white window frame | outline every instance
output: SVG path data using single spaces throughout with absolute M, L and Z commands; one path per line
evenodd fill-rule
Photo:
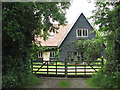
M 77 52 L 77 57 L 82 55 L 81 54 L 80 52 Z
M 55 52 L 54 51 L 50 51 L 50 58 L 55 58 Z M 51 55 L 52 53 L 52 57 Z
M 88 29 L 76 29 L 76 36 L 79 37 L 88 37 Z M 87 30 L 87 36 L 83 36 L 83 32 L 83 30 Z M 81 36 L 78 36 L 78 30 L 81 30 L 81 34 L 82 34 Z
M 50 36 L 48 37 L 53 38 L 54 38 L 55 33 L 54 32 L 50 32 Z M 52 35 L 51 36 L 51 34 L 52 34 Z
M 38 52 L 38 58 L 43 58 L 43 53 L 42 52 Z

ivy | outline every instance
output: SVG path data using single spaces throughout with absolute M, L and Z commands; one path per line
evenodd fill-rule
M 31 49 L 32 53 L 30 54 L 30 58 L 33 60 L 37 60 L 37 56 L 39 52 L 50 51 L 55 51 L 55 56 L 56 60 L 59 60 L 60 58 L 60 53 L 59 55 L 60 49 L 56 47 L 51 47 L 39 46 L 36 44 L 34 44 Z

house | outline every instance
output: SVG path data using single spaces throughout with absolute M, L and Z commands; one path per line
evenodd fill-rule
M 73 48 L 70 48 L 66 46 L 69 44 L 70 44 L 70 47 L 74 46 L 73 45 L 72 42 L 75 41 L 82 39 L 80 38 L 88 39 L 97 38 L 95 37 L 96 33 L 97 32 L 91 33 L 92 30 L 93 32 L 93 28 L 90 24 L 82 12 L 80 15 L 75 21 L 72 25 L 68 24 L 64 26 L 60 26 L 59 31 L 58 29 L 58 33 L 54 33 L 52 32 L 51 31 L 50 36 L 47 41 L 45 41 L 41 38 L 40 37 L 36 39 L 41 42 L 40 44 L 45 47 L 55 47 L 56 49 L 60 49 L 60 60 L 64 60 L 69 58 L 70 57 L 74 55 L 79 55 L 79 54 L 76 49 L 76 48 L 73 47 Z M 55 57 L 55 50 L 46 50 L 48 51 L 40 52 L 38 54 L 38 59 L 41 60 L 50 61 L 48 60 L 53 60 L 57 59 Z M 101 56 L 104 56 L 105 58 L 105 49 L 101 52 Z

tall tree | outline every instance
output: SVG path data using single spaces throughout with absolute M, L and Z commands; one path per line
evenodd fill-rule
M 3 40 L 2 45 L 3 50 L 2 57 L 3 63 L 2 61 L 3 76 L 8 74 L 9 73 L 12 75 L 17 76 L 17 80 L 20 81 L 22 80 L 24 74 L 24 78 L 27 78 L 27 74 L 29 73 L 29 59 L 31 51 L 32 43 L 33 40 L 34 42 L 34 37 L 35 35 L 39 35 L 45 39 L 47 39 L 46 38 L 48 34 L 48 30 L 53 30 L 54 32 L 56 27 L 53 26 L 52 22 L 56 21 L 59 25 L 63 25 L 66 21 L 65 14 L 65 10 L 69 7 L 70 3 L 68 2 L 55 2 L 51 3 L 45 2 L 44 3 L 40 2 L 34 2 L 36 3 L 30 2 L 3 2 L 2 7 L 2 33 L 2 37 L 3 35 L 2 42 Z M 43 30 L 43 34 L 41 34 L 41 30 Z
M 99 26 L 99 30 L 98 31 L 103 33 L 102 36 L 103 38 L 103 35 L 105 39 L 104 42 L 105 42 L 107 47 L 106 48 L 107 63 L 105 67 L 103 68 L 103 72 L 100 72 L 90 80 L 92 80 L 91 84 L 92 82 L 96 83 L 93 81 L 98 81 L 98 80 L 100 81 L 93 85 L 95 85 L 100 86 L 104 88 L 120 88 L 120 58 L 120 28 L 120 2 L 119 0 L 115 2 L 97 2 L 96 4 L 96 8 L 98 9 L 94 10 L 94 16 L 91 17 L 94 18 L 95 22 L 95 24 Z M 103 78 L 98 78 L 101 77 Z
M 120 64 L 120 56 L 119 58 L 120 52 L 120 46 L 119 48 L 120 44 L 120 22 L 119 24 L 120 20 L 120 12 L 119 14 L 120 8 L 120 2 L 114 2 L 116 3 L 110 2 L 104 2 L 106 3 L 101 2 L 97 2 L 96 4 L 97 10 L 94 11 L 94 16 L 91 17 L 94 18 L 96 26 L 97 25 L 99 25 L 99 31 L 104 33 L 103 34 L 103 35 L 105 39 L 105 42 L 107 46 L 106 52 L 108 61 L 109 64 L 113 64 L 114 63 L 115 65 L 115 61 L 116 62 Z M 112 67 L 108 69 L 114 68 L 113 67 L 113 65 L 110 66 Z

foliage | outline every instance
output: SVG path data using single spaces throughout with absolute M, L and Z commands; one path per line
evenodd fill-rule
M 19 82 L 18 77 L 19 76 L 14 75 L 11 73 L 7 74 L 9 75 L 5 75 L 2 77 L 4 82 L 3 82 L 2 86 L 4 87 L 2 88 L 12 88 L 19 87 L 19 88 L 23 87 L 21 88 L 26 87 L 37 85 L 41 85 L 43 83 L 39 81 L 41 80 L 36 76 L 31 73 L 29 74 L 27 79 L 23 78 L 20 79 L 22 79 L 21 82 Z M 24 77 L 24 76 L 23 75 L 23 77 Z M 22 83 L 22 84 L 21 85 L 21 83 Z
M 62 80 L 59 84 L 60 87 L 63 88 L 67 88 L 70 84 L 67 80 Z
M 55 47 L 49 47 L 39 46 L 36 44 L 35 43 L 31 49 L 32 53 L 31 52 L 30 56 L 32 60 L 36 60 L 37 58 L 38 52 L 51 51 L 55 51 L 55 56 L 56 60 L 59 60 L 60 58 L 60 54 L 59 53 L 60 51 L 61 50 Z
M 119 57 L 120 53 L 120 25 L 119 21 L 120 23 L 120 13 L 118 13 L 120 10 L 120 1 L 115 1 L 117 2 L 97 2 L 96 5 L 97 9 L 95 10 L 94 11 L 94 16 L 91 17 L 95 19 L 95 24 L 98 25 L 99 25 L 99 32 L 101 32 L 104 34 L 101 36 L 105 38 L 104 42 L 105 42 L 107 47 L 106 50 L 106 54 L 107 58 L 106 67 L 104 68 L 105 72 L 101 72 L 91 78 L 91 80 L 94 80 L 90 82 L 92 83 L 90 84 L 93 84 L 100 87 L 107 88 L 120 88 L 120 84 L 119 86 L 120 80 L 120 55 Z M 100 82 L 100 83 L 98 82 L 94 83 L 91 82 L 97 81 L 99 80 Z M 100 81 L 98 78 L 101 77 Z
M 104 74 L 105 72 L 106 65 L 105 67 L 104 65 L 103 69 L 100 70 L 102 71 L 100 71 L 96 74 L 92 76 L 92 77 L 87 80 L 88 85 L 92 88 L 94 87 L 95 88 L 120 88 L 120 82 L 119 84 L 120 78 L 120 76 L 119 78 L 117 74 L 116 77 L 114 74 L 110 74 L 108 75 Z M 120 74 L 119 73 L 119 75 L 120 75 Z M 99 81 L 99 82 L 98 83 L 98 81 Z
M 51 30 L 56 31 L 56 27 L 54 27 L 51 21 L 51 19 L 54 23 L 54 21 L 58 22 L 59 25 L 63 25 L 66 21 L 65 15 L 65 11 L 69 6 L 70 5 L 69 2 L 58 2 L 52 3 L 34 2 L 3 2 L 2 5 L 2 37 L 3 35 L 2 42 L 3 46 L 2 47 L 3 52 L 2 53 L 2 71 L 3 77 L 11 77 L 7 79 L 6 80 L 11 81 L 12 81 L 14 77 L 17 80 L 19 80 L 18 84 L 16 83 L 15 85 L 11 84 L 11 85 L 16 86 L 16 87 L 20 86 L 20 83 L 22 86 L 22 80 L 27 79 L 30 72 L 30 68 L 29 59 L 34 57 L 31 57 L 35 51 L 36 47 L 32 47 L 32 43 L 33 45 L 35 43 L 34 36 L 37 35 L 44 38 L 44 40 L 46 39 L 48 34 L 48 30 L 53 31 Z M 11 86 L 9 85 L 6 84 L 9 84 L 11 83 L 5 83 L 6 85 L 5 86 Z M 10 72 L 11 73 L 12 71 L 12 75 L 10 74 L 11 75 L 7 74 Z M 6 82 L 4 78 L 3 84 L 4 82 Z M 43 33 L 42 31 L 43 29 Z
M 79 54 L 80 52 L 79 58 L 80 56 L 80 60 L 86 60 L 91 62 L 95 60 L 97 60 L 97 57 L 98 59 L 101 55 L 102 50 L 103 52 L 103 42 L 102 42 L 98 39 L 94 39 L 94 37 L 91 41 L 90 39 L 86 40 L 82 38 L 80 40 L 74 41 L 70 43 L 67 43 L 66 47 L 70 49 L 68 50 L 76 49 Z M 78 58 L 73 56 L 74 60 L 77 61 L 78 61 Z
M 28 75 L 28 77 L 27 81 L 24 82 L 24 87 L 29 87 L 29 88 L 36 85 L 40 85 L 38 86 L 42 85 L 42 82 L 41 82 L 39 77 L 36 76 L 31 73 Z
M 60 49 L 57 49 L 55 52 L 55 54 L 56 60 L 60 60 Z
M 119 39 L 120 31 L 120 26 L 119 28 L 120 24 L 119 25 L 120 16 L 119 18 L 120 14 L 117 12 L 119 12 L 120 6 L 119 4 L 120 2 L 118 2 L 115 4 L 116 3 L 106 2 L 107 3 L 98 2 L 96 6 L 99 8 L 98 10 L 94 11 L 95 15 L 91 17 L 94 17 L 95 19 L 95 24 L 98 25 L 99 25 L 99 31 L 105 34 L 103 34 L 103 35 L 105 39 L 104 42 L 105 42 L 107 47 L 106 52 L 108 60 L 110 60 L 114 58 L 114 59 L 116 58 L 118 60 L 120 59 L 119 56 L 119 51 L 120 53 L 119 49 L 120 51 L 119 47 L 120 37 Z M 110 5 L 113 8 L 111 9 L 110 10 Z M 114 55 L 115 57 L 113 57 Z
M 101 52 L 103 49 L 103 48 L 102 44 L 97 41 L 91 40 L 78 40 L 76 43 L 76 45 L 78 52 L 83 53 L 83 56 L 85 60 L 90 61 L 97 60 L 98 57 L 100 57 Z

